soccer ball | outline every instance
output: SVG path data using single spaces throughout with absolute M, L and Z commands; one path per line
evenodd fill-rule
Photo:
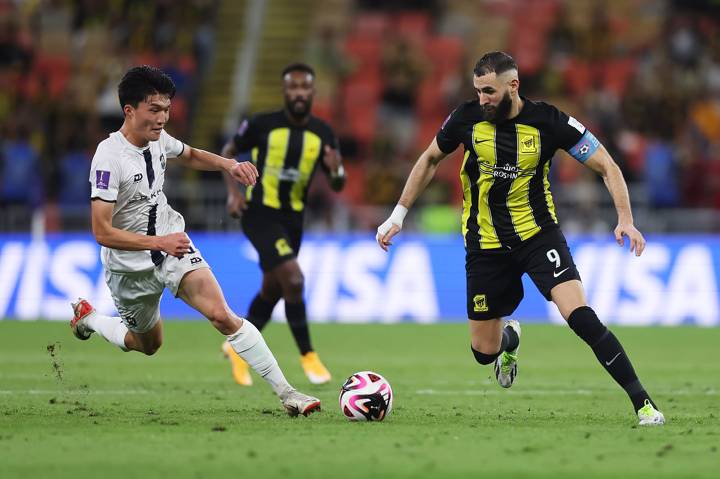
M 351 421 L 381 421 L 389 415 L 392 409 L 393 399 L 392 389 L 388 381 L 380 375 L 371 371 L 361 371 L 350 376 L 342 386 L 339 397 L 340 409 L 347 419 Z

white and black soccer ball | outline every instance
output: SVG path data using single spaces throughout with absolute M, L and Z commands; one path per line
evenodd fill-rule
M 339 397 L 340 409 L 347 419 L 351 421 L 382 421 L 392 412 L 393 398 L 393 392 L 389 382 L 381 375 L 371 371 L 362 371 L 349 376 L 342 386 Z

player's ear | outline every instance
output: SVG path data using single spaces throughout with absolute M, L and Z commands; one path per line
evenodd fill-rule
M 131 117 L 134 116 L 134 109 L 131 105 L 127 104 L 123 107 L 123 110 L 125 117 L 129 118 L 133 118 Z

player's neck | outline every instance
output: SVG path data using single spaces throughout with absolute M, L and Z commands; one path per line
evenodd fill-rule
M 510 112 L 508 116 L 508 119 L 512 119 L 518 116 L 520 113 L 524 105 L 524 101 L 518 95 L 517 101 L 513 101 Z
M 126 139 L 130 143 L 134 146 L 141 148 L 148 146 L 149 142 L 144 138 L 142 138 L 132 132 L 132 131 L 126 123 L 123 124 L 119 131 Z
M 308 124 L 310 117 L 310 113 L 299 117 L 292 115 L 285 107 L 284 112 L 286 117 L 287 117 L 291 124 L 298 126 L 304 126 Z

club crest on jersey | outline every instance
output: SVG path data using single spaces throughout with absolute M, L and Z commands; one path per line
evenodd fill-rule
M 537 151 L 535 137 L 531 135 L 527 135 L 520 138 L 520 153 L 536 153 Z
M 100 170 L 96 170 L 96 187 L 99 189 L 103 189 L 107 190 L 109 187 L 110 171 Z
M 167 169 L 166 168 L 166 158 L 163 152 L 160 156 L 160 163 L 163 170 Z
M 475 312 L 488 312 L 488 307 L 485 294 L 479 294 L 474 296 L 473 301 L 474 305 L 473 310 Z

